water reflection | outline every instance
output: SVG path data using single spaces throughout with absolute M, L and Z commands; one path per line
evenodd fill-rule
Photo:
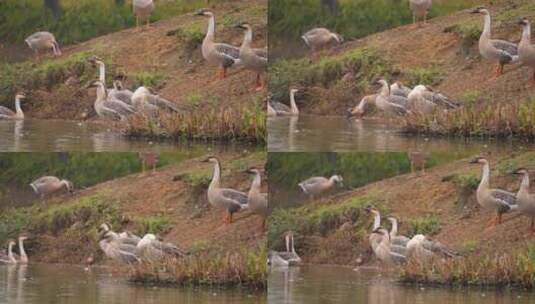
M 266 297 L 264 293 L 238 289 L 174 288 L 164 288 L 136 285 L 126 282 L 122 276 L 114 275 L 102 269 L 94 269 L 89 272 L 80 267 L 61 265 L 51 265 L 38 264 L 26 266 L 0 266 L 0 303 L 23 303 L 27 304 L 42 303 L 74 303 L 78 304 L 93 303 L 156 303 L 160 304 L 171 303 L 190 303 L 209 304 L 214 303 L 233 304 L 266 303 Z
M 504 291 L 473 289 L 462 289 L 436 288 L 400 285 L 386 274 L 379 273 L 374 269 L 360 269 L 356 271 L 348 267 L 312 265 L 287 269 L 272 269 L 268 281 L 268 303 L 305 303 L 309 304 L 322 303 L 336 303 L 401 304 L 405 303 L 410 304 L 454 304 L 513 303 L 526 304 L 535 302 L 535 295 L 519 290 L 508 290 Z
M 465 141 L 467 140 L 440 138 L 429 138 L 414 136 L 407 136 L 401 133 L 399 127 L 371 120 L 349 120 L 343 117 L 303 115 L 299 117 L 268 117 L 268 148 L 270 152 L 319 152 L 334 151 L 338 152 L 359 151 L 391 152 L 400 151 L 424 151 L 428 152 L 455 151 L 461 151 L 479 153 L 485 150 L 510 150 L 514 146 L 515 150 L 521 147 L 510 142 L 503 142 L 475 140 Z
M 171 141 L 153 142 L 145 139 L 135 140 L 122 136 L 119 132 L 108 129 L 105 125 L 83 122 L 52 120 L 33 120 L 13 121 L 0 120 L 0 152 L 36 152 L 82 151 L 103 152 L 146 151 L 157 151 L 162 152 L 187 150 L 193 147 L 208 148 L 221 145 L 209 144 L 176 143 Z M 242 149 L 247 148 L 242 145 L 227 145 L 231 149 Z

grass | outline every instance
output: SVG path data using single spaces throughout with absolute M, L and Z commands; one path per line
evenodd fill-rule
M 131 137 L 140 137 L 160 139 L 189 140 L 244 141 L 244 142 L 265 143 L 266 139 L 266 114 L 262 107 L 257 103 L 253 109 L 217 109 L 213 108 L 202 111 L 197 111 L 187 114 L 173 114 L 161 113 L 157 124 L 147 116 L 142 115 L 130 116 L 124 130 L 125 135 Z
M 141 72 L 136 73 L 133 75 L 133 80 L 132 87 L 137 88 L 141 86 L 150 87 L 157 89 L 161 88 L 163 86 L 163 82 L 165 78 L 161 73 L 155 72 L 143 71 Z
M 535 285 L 535 245 L 529 244 L 526 248 L 519 250 L 513 254 L 497 254 L 493 255 L 477 254 L 462 258 L 445 261 L 440 261 L 436 260 L 429 263 L 419 263 L 412 261 L 405 266 L 402 270 L 400 278 L 402 282 L 423 284 L 457 286 L 505 287 L 518 287 L 526 289 L 532 289 Z
M 130 274 L 130 281 L 138 283 L 164 285 L 193 286 L 241 286 L 253 289 L 265 290 L 267 287 L 267 268 L 266 264 L 267 256 L 267 252 L 264 245 L 253 250 L 248 250 L 244 249 L 234 252 L 230 252 L 222 253 L 216 250 L 203 251 L 202 253 L 194 254 L 183 259 L 173 260 L 169 260 L 156 264 L 148 264 L 146 263 L 136 267 Z
M 164 215 L 160 216 L 152 216 L 143 218 L 136 221 L 138 226 L 137 233 L 139 235 L 144 235 L 148 233 L 154 234 L 156 235 L 160 234 L 164 234 L 171 229 L 172 225 L 171 219 Z
M 520 101 L 509 103 L 504 103 L 493 101 L 492 103 L 484 102 L 477 102 L 473 104 L 468 104 L 458 110 L 445 113 L 436 114 L 432 116 L 415 115 L 409 115 L 405 117 L 403 124 L 404 131 L 408 133 L 444 136 L 471 137 L 486 137 L 509 138 L 513 137 L 531 140 L 535 138 L 535 104 L 532 99 L 525 99 Z
M 439 69 L 435 67 L 426 68 L 420 67 L 421 68 L 416 68 L 412 70 L 408 71 L 407 75 L 408 81 L 408 86 L 413 87 L 420 84 L 432 86 L 433 85 L 438 85 L 442 79 L 441 74 Z
M 427 217 L 422 217 L 411 219 L 409 222 L 409 235 L 413 235 L 420 234 L 427 235 L 431 236 L 437 234 L 440 230 L 440 223 L 436 217 L 432 216 L 425 216 Z

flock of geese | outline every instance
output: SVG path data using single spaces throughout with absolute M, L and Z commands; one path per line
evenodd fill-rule
M 114 80 L 112 88 L 106 88 L 105 65 L 102 59 L 95 56 L 87 60 L 99 67 L 99 79 L 90 83 L 89 87 L 96 88 L 96 99 L 94 103 L 94 109 L 98 116 L 103 119 L 122 120 L 135 113 L 142 113 L 153 117 L 160 111 L 182 113 L 187 110 L 170 101 L 159 96 L 149 87 L 141 86 L 133 91 L 124 88 L 120 80 Z M 211 10 L 203 9 L 198 11 L 195 15 L 209 17 L 208 28 L 201 49 L 203 57 L 208 64 L 221 68 L 220 79 L 227 77 L 227 69 L 233 67 L 241 67 L 256 73 L 255 87 L 256 91 L 264 89 L 265 83 L 263 75 L 267 68 L 268 57 L 267 48 L 252 48 L 253 32 L 251 24 L 243 22 L 235 26 L 245 31 L 241 47 L 215 41 L 215 15 Z M 38 54 L 41 50 L 52 49 L 55 56 L 61 56 L 61 50 L 53 34 L 48 32 L 38 32 L 25 39 L 28 46 Z M 154 4 L 152 0 L 134 0 L 133 5 L 136 18 L 136 25 L 139 26 L 139 20 L 146 21 L 148 27 L 150 15 L 154 9 Z M 24 94 L 20 92 L 15 95 L 15 111 L 0 105 L 0 119 L 7 119 L 20 120 L 25 118 L 21 106 L 21 100 L 25 98 Z
M 29 260 L 24 247 L 24 241 L 28 238 L 25 236 L 18 236 L 18 244 L 19 254 L 13 253 L 13 249 L 17 244 L 12 240 L 8 242 L 7 252 L 0 252 L 0 264 L 12 264 L 10 265 L 19 264 L 27 264 Z

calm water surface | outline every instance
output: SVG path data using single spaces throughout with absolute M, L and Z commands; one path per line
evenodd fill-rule
M 486 304 L 490 303 L 499 304 L 515 303 L 520 304 L 535 303 L 535 294 L 521 291 L 511 290 L 502 291 L 475 289 L 457 289 L 410 286 L 397 284 L 394 280 L 372 269 L 360 269 L 356 271 L 350 268 L 335 266 L 312 266 L 296 267 L 288 269 L 272 269 L 268 281 L 268 302 L 289 304 L 294 303 L 302 303 L 313 304 L 318 303 L 385 304 Z
M 133 304 L 138 303 L 148 304 L 185 303 L 208 304 L 216 303 L 227 304 L 247 304 L 266 303 L 266 297 L 265 293 L 236 289 L 179 288 L 143 286 L 129 283 L 122 277 L 118 275 L 113 275 L 103 269 L 94 269 L 87 273 L 82 267 L 62 265 L 53 265 L 37 264 L 26 266 L 0 266 L 0 303 L 19 304 L 71 303 L 75 304 L 102 303 L 110 304 L 121 303 Z
M 122 136 L 118 131 L 110 129 L 105 125 L 87 122 L 81 122 L 57 120 L 35 120 L 13 121 L 0 120 L 0 152 L 60 152 L 64 151 L 75 152 L 79 151 L 102 152 L 147 151 L 156 151 L 163 152 L 188 150 L 193 147 L 208 148 L 221 145 L 189 143 L 191 142 L 178 143 L 170 141 L 151 141 L 144 139 L 133 139 Z M 230 149 L 235 145 L 228 145 Z
M 353 151 L 382 152 L 392 152 L 414 150 L 430 152 L 459 151 L 479 153 L 483 150 L 503 150 L 518 149 L 521 145 L 505 142 L 474 140 L 469 141 L 443 138 L 430 138 L 414 136 L 408 136 L 402 133 L 398 127 L 375 121 L 347 119 L 341 116 L 321 116 L 301 115 L 297 117 L 268 117 L 268 148 L 270 152 L 324 152 L 328 151 L 343 152 Z

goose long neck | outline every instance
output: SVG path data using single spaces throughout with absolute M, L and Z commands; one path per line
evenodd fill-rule
M 206 39 L 210 39 L 213 40 L 215 35 L 215 16 L 213 15 L 211 15 L 208 22 L 208 27 L 206 37 Z
M 247 28 L 245 32 L 244 39 L 242 43 L 242 48 L 245 47 L 250 47 L 252 42 L 253 37 L 253 33 L 251 28 Z
M 15 105 L 16 113 L 18 114 L 22 114 L 23 112 L 21 106 L 21 102 L 19 97 L 16 97 L 15 101 Z
M 384 83 L 383 81 L 382 86 L 380 93 L 382 96 L 386 96 L 385 97 L 390 95 L 390 90 L 388 85 L 385 81 Z
M 381 223 L 381 220 L 380 213 L 376 211 L 373 211 L 374 215 L 374 219 L 373 230 L 375 230 L 379 228 Z
M 397 220 L 393 220 L 391 221 L 392 225 L 392 226 L 390 234 L 391 237 L 395 237 L 397 235 L 398 229 Z
M 8 247 L 8 257 L 11 261 L 15 260 L 14 256 L 13 255 L 13 243 L 10 243 Z
M 259 192 L 261 187 L 261 178 L 260 173 L 256 173 L 252 183 L 250 191 L 253 192 Z
M 22 239 L 19 239 L 19 249 L 20 255 L 22 259 L 26 259 L 27 255 L 24 248 L 23 241 Z
M 99 83 L 97 89 L 97 99 L 101 100 L 105 100 L 106 98 L 106 92 L 103 84 L 101 83 Z
M 296 104 L 295 99 L 295 92 L 292 91 L 290 94 L 290 100 L 291 110 L 293 114 L 299 114 L 299 110 Z
M 482 178 L 479 187 L 484 187 L 488 188 L 489 187 L 490 173 L 490 166 L 488 162 L 483 165 L 482 174 Z
M 528 43 L 532 42 L 531 41 L 531 26 L 528 22 L 528 24 L 524 25 L 523 29 L 522 40 Z
M 484 15 L 484 26 L 482 36 L 490 36 L 491 34 L 491 18 L 489 14 L 485 14 L 487 15 Z
M 528 173 L 524 173 L 522 181 L 520 187 L 519 192 L 523 192 L 528 193 L 529 191 L 530 183 L 529 179 L 529 175 Z
M 211 182 L 210 187 L 219 187 L 220 185 L 220 178 L 221 170 L 219 162 L 216 162 L 214 165 L 213 177 Z
M 105 83 L 105 64 L 102 62 L 98 62 L 99 68 L 99 80 L 103 83 Z

